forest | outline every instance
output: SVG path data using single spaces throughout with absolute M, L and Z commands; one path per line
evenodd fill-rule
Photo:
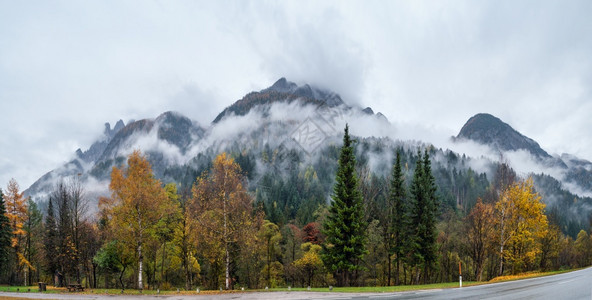
M 464 280 L 485 281 L 503 275 L 584 267 L 592 264 L 592 236 L 578 224 L 574 225 L 547 208 L 533 183 L 544 181 L 545 177 L 520 178 L 506 163 L 497 164 L 492 179 L 469 168 L 457 169 L 451 165 L 463 164 L 466 159 L 448 151 L 444 160 L 450 167 L 434 164 L 434 147 L 398 148 L 392 154 L 393 160 L 381 162 L 382 172 L 370 167 L 372 148 L 364 141 L 350 138 L 346 127 L 343 145 L 324 148 L 316 163 L 302 166 L 295 153 L 266 148 L 258 159 L 272 166 L 277 159 L 286 162 L 280 171 L 270 167 L 254 184 L 250 184 L 254 158 L 240 151 L 223 152 L 204 164 L 203 170 L 191 178 L 189 183 L 163 182 L 155 178 L 146 155 L 137 150 L 127 157 L 126 163 L 112 169 L 109 187 L 111 196 L 98 198 L 98 209 L 93 209 L 83 186 L 76 178 L 65 178 L 56 185 L 45 208 L 24 196 L 15 180 L 10 181 L 5 190 L 0 190 L 0 284 L 29 285 L 42 281 L 57 286 L 79 283 L 88 288 L 149 289 L 252 289 L 268 287 L 383 286 L 458 281 L 460 263 Z

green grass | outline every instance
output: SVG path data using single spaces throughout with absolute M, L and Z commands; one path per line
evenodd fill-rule
M 379 293 L 434 289 L 452 288 L 460 286 L 457 281 L 450 283 L 442 283 L 422 285 L 415 285 L 395 286 L 385 287 L 381 286 L 375 287 L 334 287 L 331 292 L 328 287 L 318 288 L 311 288 L 310 292 L 330 292 L 353 293 Z M 78 294 L 92 294 L 115 295 L 121 295 L 121 289 L 86 289 Z M 3 292 L 9 291 L 10 292 L 25 292 L 30 288 L 30 292 L 38 292 L 38 286 L 32 286 L 28 287 L 22 286 L 0 286 L 0 291 Z M 157 290 L 143 290 L 142 293 L 134 289 L 126 289 L 122 294 L 129 295 L 137 295 L 141 294 L 150 295 L 157 295 Z M 64 288 L 57 288 L 48 286 L 46 293 L 50 294 L 65 293 L 70 293 Z M 245 292 L 258 292 L 289 291 L 287 287 L 285 288 L 275 288 L 267 290 L 262 289 L 254 290 L 245 289 Z M 207 290 L 199 292 L 201 294 L 219 294 L 220 290 Z M 193 295 L 197 294 L 195 290 L 189 291 L 180 290 L 179 294 L 189 295 Z M 161 291 L 160 295 L 172 295 L 177 294 L 175 289 L 170 291 Z M 305 292 L 310 290 L 306 288 L 291 288 L 291 291 Z M 463 282 L 463 286 L 475 285 L 480 283 L 474 282 Z M 223 293 L 243 292 L 239 289 L 231 291 L 223 291 Z
M 38 286 L 34 285 L 36 286 L 0 286 L 0 292 L 38 292 Z

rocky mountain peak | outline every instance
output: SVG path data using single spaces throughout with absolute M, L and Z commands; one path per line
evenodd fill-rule
M 269 88 L 262 91 L 270 90 L 282 93 L 293 93 L 298 87 L 295 83 L 287 81 L 286 78 L 283 77 L 278 80 Z
M 502 151 L 508 151 L 525 150 L 539 158 L 552 158 L 549 154 L 540 147 L 538 143 L 515 130 L 509 125 L 493 115 L 485 113 L 479 113 L 469 119 L 460 131 L 456 138 L 470 140 L 491 146 L 495 149 Z
M 117 121 L 113 129 L 111 129 L 111 126 L 109 122 L 107 122 L 104 124 L 105 128 L 104 131 L 104 135 L 110 138 L 111 138 L 120 130 L 125 127 L 125 126 L 124 122 L 120 119 L 121 120 Z
M 278 80 L 270 87 L 257 92 L 251 92 L 227 108 L 214 119 L 213 123 L 217 123 L 227 116 L 234 115 L 242 116 L 247 114 L 253 108 L 257 106 L 268 105 L 279 102 L 285 102 L 290 103 L 297 100 L 304 104 L 325 105 L 332 107 L 336 107 L 341 105 L 345 105 L 340 96 L 333 92 L 314 87 L 308 84 L 301 86 L 289 81 L 282 77 Z

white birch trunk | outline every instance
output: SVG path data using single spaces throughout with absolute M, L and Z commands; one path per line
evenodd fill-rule
M 142 251 L 142 247 L 140 243 L 138 246 L 139 262 L 138 281 L 138 286 L 139 290 L 143 290 L 143 281 L 142 277 L 143 269 L 143 262 Z
M 224 227 L 224 233 L 225 253 L 226 257 L 225 266 L 226 267 L 225 272 L 225 287 L 228 291 L 230 287 L 230 264 L 229 249 L 228 222 L 227 201 L 228 201 L 226 193 L 224 191 L 223 200 L 223 205 Z M 225 187 L 226 185 L 227 171 L 225 171 L 224 183 L 223 186 Z

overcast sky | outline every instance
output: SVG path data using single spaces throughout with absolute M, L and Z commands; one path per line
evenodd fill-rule
M 468 118 L 481 111 L 494 114 L 524 134 L 536 140 L 550 153 L 571 153 L 592 161 L 592 1 L 292 1 L 22 1 L 0 0 L 0 186 L 4 187 L 13 176 L 24 189 L 45 173 L 67 161 L 77 148 L 87 149 L 102 132 L 104 122 L 155 117 L 164 111 L 176 110 L 206 126 L 224 108 L 250 91 L 263 89 L 281 77 L 334 90 L 347 102 L 380 111 L 395 122 L 421 125 L 443 134 L 456 135 Z

